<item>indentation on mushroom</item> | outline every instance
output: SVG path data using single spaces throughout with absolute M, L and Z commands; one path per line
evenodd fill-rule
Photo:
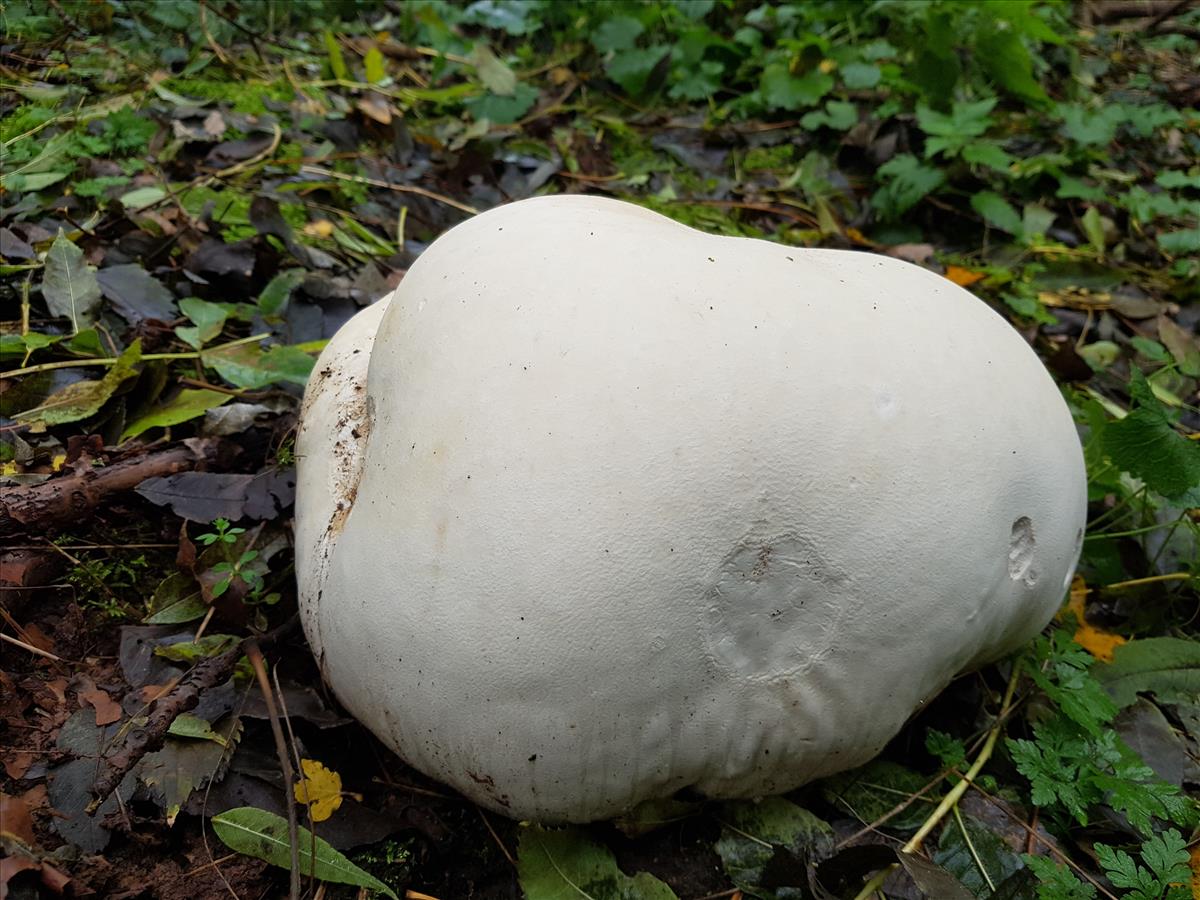
M 812 540 L 795 532 L 767 538 L 746 537 L 733 548 L 709 578 L 705 600 L 707 640 L 710 656 L 716 665 L 747 677 L 772 680 L 789 676 L 813 666 L 827 653 L 851 605 L 842 593 L 847 576 L 823 559 Z
M 1023 516 L 1013 521 L 1008 550 L 1008 569 L 1010 577 L 1013 581 L 1023 581 L 1027 587 L 1034 587 L 1040 574 L 1034 564 L 1035 560 L 1036 538 L 1030 517 Z

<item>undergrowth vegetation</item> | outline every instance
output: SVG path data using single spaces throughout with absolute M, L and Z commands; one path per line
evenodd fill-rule
M 192 896 L 222 896 L 212 831 L 242 853 L 236 875 L 253 894 L 280 892 L 288 848 L 266 841 L 293 786 L 313 834 L 305 844 L 332 896 L 353 896 L 352 884 L 394 896 L 483 897 L 655 897 L 933 897 L 1178 900 L 1199 895 L 1200 666 L 1200 7 L 1152 1 L 1141 19 L 1101 4 L 879 0 L 844 2 L 476 0 L 206 2 L 202 0 L 1 0 L 0 340 L 5 554 L 37 553 L 51 575 L 18 579 L 6 609 L 3 684 L 6 850 L 29 863 L 2 876 L 30 897 L 68 879 L 104 894 L 141 884 L 166 897 L 193 868 Z M 474 213 L 511 200 L 560 191 L 601 193 L 637 202 L 704 231 L 890 254 L 930 268 L 983 297 L 1032 343 L 1056 378 L 1078 424 L 1088 466 L 1090 518 L 1077 575 L 1056 624 L 1011 659 L 959 680 L 870 765 L 761 804 L 667 800 L 611 826 L 558 830 L 487 820 L 388 757 L 319 700 L 319 678 L 300 643 L 279 665 L 306 777 L 294 786 L 279 781 L 271 732 L 255 710 L 216 698 L 185 714 L 123 782 L 133 816 L 112 801 L 85 815 L 96 759 L 146 722 L 151 705 L 188 667 L 286 623 L 296 609 L 287 526 L 297 400 L 323 342 L 358 308 L 388 292 L 430 240 Z M 91 486 L 65 516 L 18 504 L 19 492 L 56 483 Z M 147 475 L 101 496 L 98 487 L 139 465 Z M 239 694 L 254 672 L 243 662 L 223 689 Z

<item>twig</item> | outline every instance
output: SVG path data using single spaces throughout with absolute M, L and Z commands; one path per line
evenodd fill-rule
M 101 770 L 90 789 L 94 798 L 85 810 L 92 815 L 112 793 L 125 777 L 147 753 L 160 749 L 165 743 L 168 730 L 177 716 L 194 708 L 205 690 L 220 684 L 230 677 L 249 642 L 273 643 L 286 637 L 299 624 L 298 616 L 293 616 L 288 622 L 258 638 L 247 638 L 220 655 L 204 659 L 181 677 L 173 689 L 158 699 L 144 726 L 129 733 L 123 744 L 104 755 L 99 762 Z
M 0 372 L 0 379 L 4 379 L 64 368 L 96 366 L 112 366 L 118 362 L 119 357 L 102 357 L 73 360 L 65 360 L 41 364 Z M 166 353 L 143 354 L 139 361 L 200 359 L 203 355 L 212 353 L 225 349 L 264 340 L 271 337 L 271 333 L 260 333 L 198 351 Z
M 55 662 L 62 662 L 63 660 L 57 656 L 18 639 L 0 632 L 0 641 L 6 642 L 23 649 L 28 652 Z
M 473 207 L 455 200 L 449 197 L 415 186 L 393 184 L 382 180 L 333 171 L 315 166 L 305 165 L 300 168 L 300 174 L 310 174 L 358 183 L 377 187 L 403 193 L 408 193 L 426 197 L 472 215 L 477 215 L 480 211 Z
M 983 746 L 974 762 L 962 778 L 943 798 L 937 807 L 908 842 L 900 849 L 899 853 L 912 854 L 919 850 L 925 839 L 957 804 L 984 766 L 989 761 L 1002 730 L 1012 709 L 1015 690 L 1020 678 L 1020 667 L 1014 665 L 999 712 Z M 896 863 L 884 868 L 868 881 L 856 896 L 854 900 L 866 900 L 879 889 L 887 878 L 900 864 Z
M 6 489 L 0 497 L 0 538 L 42 532 L 70 524 L 75 524 L 115 495 L 131 490 L 147 478 L 169 475 L 196 468 L 200 463 L 215 463 L 220 455 L 221 441 L 209 438 L 194 441 L 159 452 L 144 453 L 101 467 L 86 467 L 37 484 Z M 62 547 L 50 545 L 53 550 L 66 554 Z
M 486 828 L 508 862 L 515 867 L 517 865 L 516 861 L 499 836 L 493 827 L 484 810 L 480 807 L 476 807 L 480 816 L 484 823 Z
M 1189 572 L 1176 572 L 1145 577 L 1112 583 L 1105 586 L 1106 590 L 1118 590 L 1150 584 L 1172 581 L 1186 581 L 1195 577 Z

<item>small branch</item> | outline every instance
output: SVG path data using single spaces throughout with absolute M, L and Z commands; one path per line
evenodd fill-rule
M 295 777 L 284 738 L 272 688 L 267 674 L 265 660 L 255 639 L 251 638 L 242 643 L 253 668 L 267 708 L 283 778 L 289 834 L 290 860 L 290 900 L 300 900 L 300 871 L 297 816 L 294 787 Z
M 393 184 L 382 180 L 338 172 L 315 166 L 305 165 L 300 168 L 301 174 L 307 174 L 364 184 L 403 193 L 410 193 L 431 199 L 472 215 L 478 214 L 479 210 L 473 207 L 455 200 L 449 197 L 415 186 Z
M 1014 665 L 999 712 L 983 746 L 974 762 L 959 782 L 947 793 L 934 811 L 925 821 L 913 837 L 900 849 L 899 853 L 914 854 L 920 849 L 925 839 L 956 806 L 958 802 L 990 759 L 1001 732 L 1011 712 L 1016 686 L 1020 679 L 1020 667 Z M 880 871 L 868 881 L 856 896 L 854 900 L 866 900 L 879 889 L 887 878 L 900 864 L 894 863 Z
M 222 654 L 204 659 L 184 675 L 170 692 L 158 699 L 144 727 L 130 732 L 121 745 L 103 756 L 99 762 L 101 771 L 90 789 L 94 798 L 85 810 L 89 815 L 94 813 L 114 791 L 124 778 L 147 753 L 160 749 L 164 746 L 169 728 L 177 716 L 196 707 L 203 692 L 228 680 L 250 643 L 273 643 L 287 636 L 298 624 L 298 616 L 293 616 L 288 622 L 259 638 L 249 637 Z
M 34 485 L 7 488 L 0 497 L 0 539 L 45 532 L 60 527 L 76 524 L 116 495 L 132 489 L 148 478 L 169 475 L 193 469 L 202 463 L 215 463 L 222 442 L 212 439 L 200 439 L 159 452 L 148 452 L 101 467 L 88 466 Z

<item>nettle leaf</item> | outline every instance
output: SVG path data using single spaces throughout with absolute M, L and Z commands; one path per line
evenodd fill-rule
M 949 115 L 939 112 L 922 103 L 918 104 L 916 111 L 918 123 L 922 130 L 932 138 L 926 142 L 926 158 L 930 157 L 939 152 L 946 152 L 949 156 L 957 155 L 961 148 L 973 138 L 982 136 L 992 124 L 990 114 L 998 101 L 995 97 L 973 102 L 954 102 Z
M 776 110 L 794 111 L 814 106 L 834 87 L 834 78 L 830 75 L 815 70 L 801 77 L 792 76 L 785 64 L 774 64 L 764 70 L 760 85 L 760 91 L 764 102 L 769 109 Z
M 1007 173 L 1014 160 L 996 141 L 976 141 L 965 145 L 962 149 L 962 158 L 969 163 L 976 165 L 982 165 L 999 172 Z
M 913 154 L 900 154 L 879 168 L 877 174 L 884 184 L 872 195 L 871 203 L 884 218 L 892 219 L 901 215 L 927 195 L 939 188 L 945 181 L 945 175 L 940 168 L 923 164 Z
M 1123 111 L 1118 107 L 1107 106 L 1097 110 L 1090 110 L 1078 104 L 1059 104 L 1057 108 L 1063 120 L 1063 130 L 1066 136 L 1077 143 L 1087 146 L 1094 145 L 1106 145 L 1112 141 L 1115 136 L 1116 130 L 1123 118 Z
M 840 68 L 840 73 L 843 83 L 847 89 L 853 90 L 868 89 L 874 88 L 880 81 L 882 77 L 882 71 L 879 66 L 866 63 L 850 63 Z
M 828 856 L 833 847 L 833 830 L 827 823 L 801 807 L 782 798 L 774 797 L 759 802 L 742 801 L 723 804 L 717 816 L 723 827 L 715 848 L 722 860 L 724 870 L 737 887 L 754 896 L 771 900 L 806 896 L 808 863 Z
M 1115 649 L 1112 663 L 1096 663 L 1091 673 L 1107 691 L 1118 707 L 1124 708 L 1134 703 L 1140 693 L 1151 693 L 1161 702 L 1170 703 L 1193 702 L 1200 694 L 1200 642 L 1179 638 L 1160 637 L 1130 641 Z
M 1174 428 L 1165 408 L 1154 394 L 1141 370 L 1133 369 L 1130 385 L 1131 395 L 1135 405 L 1133 410 L 1122 419 L 1106 424 L 1100 436 L 1103 449 L 1116 465 L 1144 481 L 1147 486 L 1171 501 L 1186 505 L 1200 505 L 1200 442 L 1189 441 Z
M 676 894 L 663 882 L 643 871 L 631 877 L 620 870 L 608 849 L 588 839 L 580 828 L 569 828 L 561 830 L 530 826 L 523 830 L 519 841 L 517 869 L 518 879 L 527 900 L 562 900 L 569 897 L 586 897 L 592 900 L 677 900 Z
M 241 807 L 218 814 L 210 820 L 217 836 L 233 850 L 289 870 L 291 863 L 288 822 L 278 815 L 252 807 Z M 321 838 L 315 836 L 304 827 L 298 827 L 299 867 L 302 875 L 323 881 L 364 887 L 396 900 L 400 900 L 392 889 L 356 865 Z
M 972 196 L 970 201 L 973 209 L 982 216 L 987 223 L 1017 237 L 1022 234 L 1022 219 L 1020 215 L 1012 205 L 1000 195 L 991 191 L 980 191 Z
M 822 126 L 826 126 L 839 131 L 845 131 L 857 124 L 858 120 L 858 109 L 855 104 L 842 101 L 828 101 L 823 111 L 816 111 L 808 113 L 801 118 L 801 126 L 810 130 Z
M 43 297 L 51 314 L 70 319 L 73 331 L 78 332 L 84 327 L 95 321 L 97 308 L 101 299 L 101 292 L 95 269 L 84 262 L 82 250 L 69 240 L 61 228 L 46 257 L 42 286 Z
M 1031 103 L 1042 103 L 1048 99 L 1044 90 L 1033 74 L 1032 57 L 1014 30 L 999 23 L 994 23 L 989 27 L 982 28 L 977 36 L 975 48 L 975 57 L 982 67 L 994 81 L 1011 93 Z

